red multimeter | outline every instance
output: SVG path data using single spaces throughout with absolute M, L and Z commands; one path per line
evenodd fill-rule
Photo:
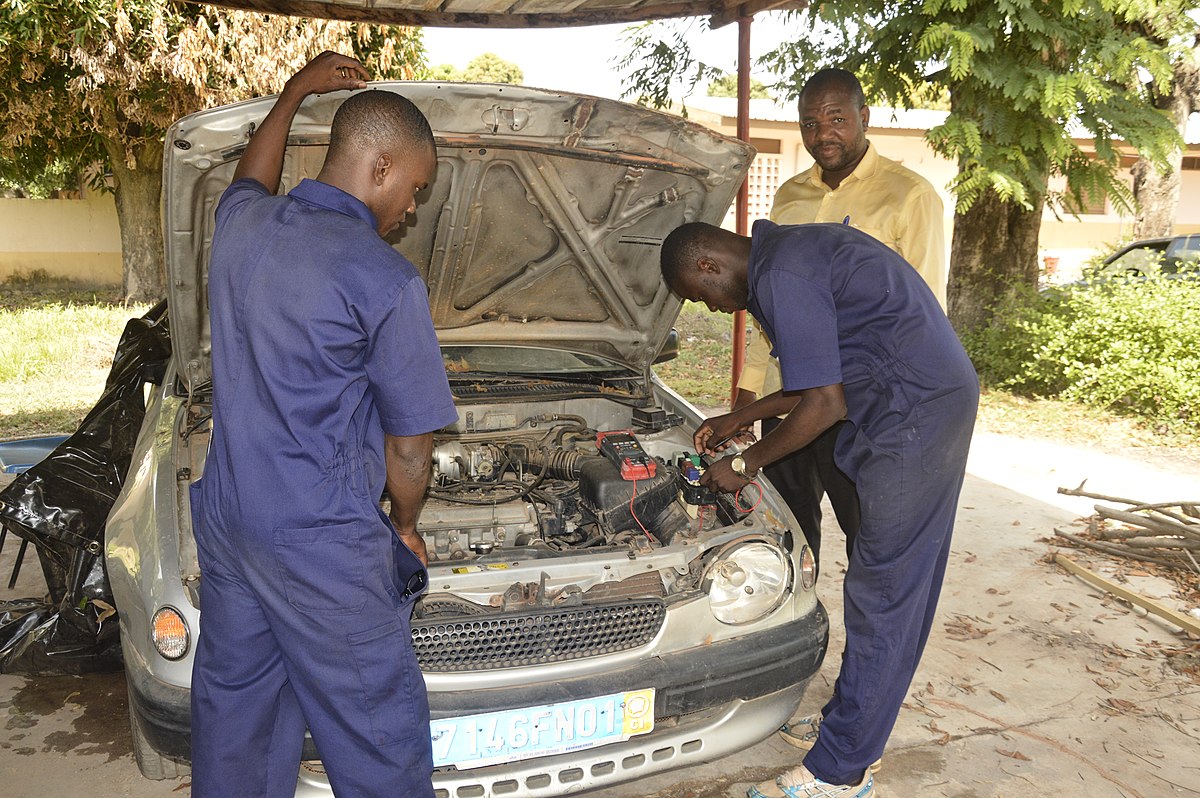
M 618 466 L 622 479 L 629 481 L 655 477 L 657 462 L 646 454 L 631 430 L 615 430 L 604 432 L 598 432 L 596 441 L 598 450 Z

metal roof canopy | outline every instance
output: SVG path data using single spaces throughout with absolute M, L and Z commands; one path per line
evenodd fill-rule
M 797 10 L 808 7 L 810 0 L 752 0 L 743 3 L 726 0 L 207 0 L 209 4 L 252 11 L 370 23 L 435 27 L 548 28 L 634 22 L 689 16 L 709 16 L 710 30 L 738 22 L 737 137 L 748 144 L 750 74 L 750 24 L 755 13 L 771 10 Z M 745 311 L 735 312 L 732 331 L 731 404 L 736 394 L 736 386 L 745 358 Z M 737 195 L 735 219 L 737 234 L 748 235 L 748 183 L 744 182 Z
M 685 16 L 708 16 L 714 29 L 765 10 L 799 9 L 808 5 L 808 0 L 751 0 L 745 3 L 726 0 L 208 0 L 209 4 L 260 12 L 383 24 L 446 27 L 543 28 L 635 22 Z

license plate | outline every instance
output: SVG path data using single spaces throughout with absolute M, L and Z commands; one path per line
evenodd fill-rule
M 654 730 L 654 688 L 529 708 L 488 713 L 431 721 L 431 734 L 435 767 L 451 765 L 466 769 L 586 749 L 624 740 Z

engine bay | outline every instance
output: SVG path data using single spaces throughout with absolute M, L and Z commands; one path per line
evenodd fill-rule
M 697 483 L 707 461 L 679 446 L 684 437 L 681 431 L 641 433 L 628 429 L 597 430 L 581 415 L 544 413 L 509 419 L 515 423 L 503 429 L 435 435 L 432 482 L 417 526 L 425 541 L 431 566 L 437 563 L 510 557 L 512 549 L 523 549 L 522 557 L 545 557 L 591 549 L 625 547 L 636 552 L 667 546 L 679 537 L 693 539 L 701 532 L 736 522 L 747 512 L 733 498 L 711 494 Z

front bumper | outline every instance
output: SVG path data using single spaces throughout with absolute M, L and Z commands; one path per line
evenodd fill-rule
M 516 794 L 536 798 L 604 787 L 733 754 L 767 737 L 790 718 L 800 703 L 808 682 L 822 663 L 828 642 L 828 617 L 819 603 L 813 612 L 798 621 L 767 631 L 667 656 L 646 658 L 633 666 L 606 675 L 509 689 L 429 694 L 435 718 L 533 706 L 652 686 L 656 688 L 655 731 L 628 740 L 592 749 L 461 771 L 447 769 L 435 772 L 433 779 L 437 797 Z M 301 769 L 296 798 L 329 798 L 333 793 L 320 762 L 307 761 Z
M 516 793 L 534 798 L 611 785 L 732 754 L 768 736 L 791 717 L 825 656 L 829 629 L 828 617 L 820 604 L 807 616 L 776 628 L 666 656 L 648 657 L 631 666 L 604 675 L 502 689 L 436 692 L 429 695 L 433 717 L 446 717 L 528 707 L 646 687 L 656 688 L 655 731 L 628 740 L 588 750 L 462 771 L 447 769 L 433 775 L 438 797 Z M 148 741 L 157 750 L 173 759 L 190 759 L 190 690 L 162 683 L 137 667 L 130 669 L 131 711 L 137 713 Z M 296 793 L 297 798 L 329 798 L 333 792 L 308 738 Z
M 434 773 L 435 798 L 452 798 L 456 796 L 519 795 L 525 798 L 547 798 L 603 788 L 731 755 L 770 735 L 793 715 L 802 698 L 809 678 L 787 688 L 755 699 L 734 702 L 723 707 L 684 718 L 679 723 L 631 740 L 584 751 L 459 772 Z M 303 763 L 295 798 L 329 798 L 333 793 L 320 763 Z
M 137 656 L 126 648 L 126 675 L 129 691 L 130 713 L 136 717 L 145 738 L 151 747 L 164 756 L 179 762 L 191 761 L 191 732 L 190 689 L 164 682 L 154 677 Z

